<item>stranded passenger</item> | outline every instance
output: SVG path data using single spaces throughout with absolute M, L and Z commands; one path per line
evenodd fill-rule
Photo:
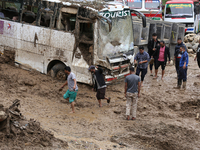
M 136 119 L 136 115 L 137 105 L 138 98 L 140 95 L 140 77 L 134 74 L 134 69 L 132 66 L 130 69 L 130 75 L 128 75 L 125 79 L 125 97 L 127 98 L 126 109 L 127 120 L 131 119 L 130 118 L 130 114 L 131 114 L 130 112 L 132 108 L 132 120 L 135 120 Z
M 195 56 L 194 61 L 198 60 L 197 61 L 198 66 L 200 69 L 200 40 L 199 38 L 199 43 L 198 48 L 196 52 L 196 58 Z M 200 77 L 200 75 L 197 75 L 197 77 Z
M 75 113 L 74 106 L 74 102 L 76 98 L 78 90 L 77 81 L 76 83 L 76 78 L 75 74 L 71 72 L 71 69 L 68 65 L 64 70 L 67 75 L 68 75 L 66 83 L 59 89 L 61 89 L 66 85 L 68 84 L 68 89 L 66 93 L 65 93 L 63 97 L 65 98 L 63 99 L 65 99 L 69 98 L 69 102 L 71 103 L 72 112 L 70 113 Z
M 185 47 L 185 50 L 187 50 L 186 46 L 184 45 L 181 38 L 178 38 L 177 43 L 177 45 L 175 47 L 174 59 L 176 71 L 177 72 L 177 76 L 178 78 L 179 70 L 179 64 L 181 56 L 180 47 L 183 46 Z
M 187 75 L 188 63 L 189 59 L 188 54 L 185 49 L 185 46 L 182 46 L 181 45 L 180 50 L 182 54 L 181 58 L 180 59 L 179 68 L 178 83 L 177 88 L 181 88 L 182 82 L 183 80 L 183 89 L 187 89 L 186 88 Z
M 140 76 L 139 75 L 141 71 L 141 87 L 144 80 L 144 78 L 147 73 L 148 63 L 149 59 L 149 55 L 148 53 L 144 51 L 144 47 L 142 46 L 140 46 L 139 49 L 139 53 L 137 53 L 134 59 L 136 64 L 136 61 L 138 61 L 137 69 L 136 71 L 136 75 Z
M 162 81 L 164 76 L 165 71 L 165 67 L 167 62 L 167 56 L 169 60 L 168 63 L 169 65 L 170 63 L 170 52 L 168 47 L 164 45 L 166 44 L 165 43 L 164 41 L 160 41 L 160 45 L 157 49 L 155 53 L 155 54 L 158 59 L 156 68 L 155 75 L 154 79 L 157 79 L 157 75 L 159 66 L 163 67 L 162 68 Z
M 92 73 L 93 73 L 93 77 L 95 81 L 95 86 L 94 84 L 93 90 L 96 90 L 97 92 L 96 96 L 99 103 L 99 107 L 102 107 L 101 100 L 102 99 L 106 99 L 108 104 L 109 102 L 110 104 L 110 97 L 108 98 L 105 97 L 106 87 L 107 87 L 102 73 L 103 73 L 103 72 L 102 68 L 101 68 L 97 66 L 96 67 L 98 70 L 95 69 L 95 66 L 91 65 L 88 70 Z
M 153 64 L 155 68 L 156 66 L 156 59 L 153 55 L 153 54 L 157 48 L 158 45 L 159 47 L 159 43 L 160 43 L 157 38 L 157 34 L 155 33 L 152 34 L 152 38 L 148 43 L 148 53 L 151 59 L 154 59 L 154 63 L 150 64 L 150 68 L 151 76 L 153 76 L 152 70 L 153 68 Z

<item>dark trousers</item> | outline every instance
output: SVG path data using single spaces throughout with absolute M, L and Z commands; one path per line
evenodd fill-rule
M 187 66 L 184 70 L 183 67 L 180 67 L 179 69 L 178 80 L 181 81 L 183 80 L 183 82 L 187 81 Z
M 178 77 L 179 74 L 179 68 L 180 58 L 176 58 L 175 61 L 175 66 L 177 74 Z
M 156 61 L 157 63 L 156 57 L 152 57 L 154 58 L 154 63 L 152 64 L 150 64 L 150 67 L 149 65 L 151 72 L 153 68 L 153 64 L 155 69 L 156 69 Z M 151 56 L 150 57 L 151 59 Z
M 141 69 L 137 67 L 136 74 L 136 75 L 140 76 L 139 75 L 141 71 L 141 81 L 144 81 L 144 78 L 147 73 L 147 68 L 145 69 Z

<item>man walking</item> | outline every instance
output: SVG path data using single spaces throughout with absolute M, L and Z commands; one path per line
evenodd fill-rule
M 65 99 L 69 98 L 69 102 L 71 103 L 72 112 L 70 113 L 75 113 L 74 106 L 74 102 L 76 98 L 78 90 L 77 81 L 76 83 L 76 78 L 75 74 L 71 72 L 71 68 L 68 66 L 66 66 L 64 70 L 64 72 L 68 75 L 66 83 L 60 88 L 61 91 L 64 87 L 64 86 L 68 84 L 68 89 L 66 93 L 65 93 L 63 97 L 65 98 L 63 99 Z
M 155 72 L 155 76 L 154 79 L 157 79 L 158 68 L 161 66 L 162 68 L 162 81 L 164 76 L 165 71 L 165 67 L 167 62 L 167 56 L 169 60 L 168 63 L 169 65 L 170 63 L 170 52 L 168 47 L 164 45 L 166 44 L 165 43 L 164 41 L 160 41 L 160 45 L 157 49 L 155 53 L 155 54 L 158 59 L 156 68 Z
M 142 46 L 140 46 L 139 49 L 139 53 L 137 53 L 134 59 L 136 64 L 136 60 L 138 65 L 137 66 L 136 75 L 140 76 L 139 75 L 141 71 L 141 86 L 142 86 L 144 79 L 144 78 L 147 73 L 148 63 L 149 59 L 149 55 L 148 53 L 144 51 L 144 47 Z
M 157 34 L 155 33 L 152 34 L 152 38 L 148 43 L 148 53 L 151 59 L 154 59 L 154 63 L 150 64 L 150 68 L 151 76 L 153 76 L 152 70 L 153 68 L 153 64 L 154 66 L 155 67 L 156 67 L 155 63 L 156 65 L 156 60 L 155 56 L 153 56 L 154 53 L 157 48 L 158 45 L 159 47 L 159 43 L 160 43 L 157 38 Z
M 91 65 L 88 70 L 92 73 L 93 73 L 93 78 L 95 81 L 94 87 L 93 89 L 97 91 L 97 92 L 96 96 L 99 103 L 99 107 L 102 107 L 101 99 L 106 99 L 108 104 L 109 102 L 110 104 L 110 99 L 111 99 L 110 97 L 108 98 L 105 97 L 106 87 L 107 87 L 105 82 L 104 77 L 102 73 L 103 73 L 103 69 L 97 66 L 96 65 L 97 70 L 96 71 L 95 66 Z
M 132 66 L 130 69 L 130 75 L 128 75 L 125 79 L 125 96 L 127 99 L 126 108 L 126 112 L 127 120 L 130 120 L 130 112 L 132 108 L 132 120 L 135 120 L 136 118 L 137 104 L 138 98 L 140 95 L 140 77 L 134 74 L 134 69 Z
M 184 47 L 187 52 L 187 49 L 185 45 L 183 43 L 181 38 L 178 38 L 177 43 L 177 45 L 175 47 L 174 59 L 176 71 L 177 72 L 177 76 L 178 78 L 179 70 L 179 64 L 181 56 L 182 55 L 180 51 L 180 47 L 183 46 L 184 46 Z
M 181 46 L 180 48 L 180 52 L 181 50 L 182 55 L 180 59 L 179 70 L 178 80 L 177 87 L 179 89 L 181 88 L 182 82 L 183 80 L 183 89 L 187 89 L 186 88 L 187 75 L 188 63 L 189 59 L 188 54 L 185 49 L 185 46 Z
M 199 38 L 199 43 L 196 53 L 196 57 L 195 55 L 194 61 L 198 60 L 197 61 L 198 66 L 200 69 L 200 40 Z M 197 77 L 200 77 L 200 75 L 197 75 Z

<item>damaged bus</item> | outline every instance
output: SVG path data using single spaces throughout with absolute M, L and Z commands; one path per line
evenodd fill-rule
M 122 4 L 90 2 L 82 2 L 51 0 L 41 0 L 36 1 L 28 0 L 0 0 L 0 51 L 9 50 L 15 51 L 15 62 L 20 66 L 31 68 L 45 74 L 49 74 L 60 79 L 65 79 L 66 76 L 63 70 L 66 65 L 70 66 L 76 75 L 78 82 L 89 84 L 92 84 L 92 77 L 88 70 L 89 65 L 98 65 L 103 68 L 106 82 L 111 82 L 111 81 L 125 76 L 129 74 L 129 67 L 132 65 L 134 57 L 134 49 L 131 13 L 129 7 Z

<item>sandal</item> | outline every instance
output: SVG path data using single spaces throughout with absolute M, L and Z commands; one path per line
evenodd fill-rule
M 107 101 L 107 103 L 110 103 L 110 98 L 111 100 L 110 96 Z

